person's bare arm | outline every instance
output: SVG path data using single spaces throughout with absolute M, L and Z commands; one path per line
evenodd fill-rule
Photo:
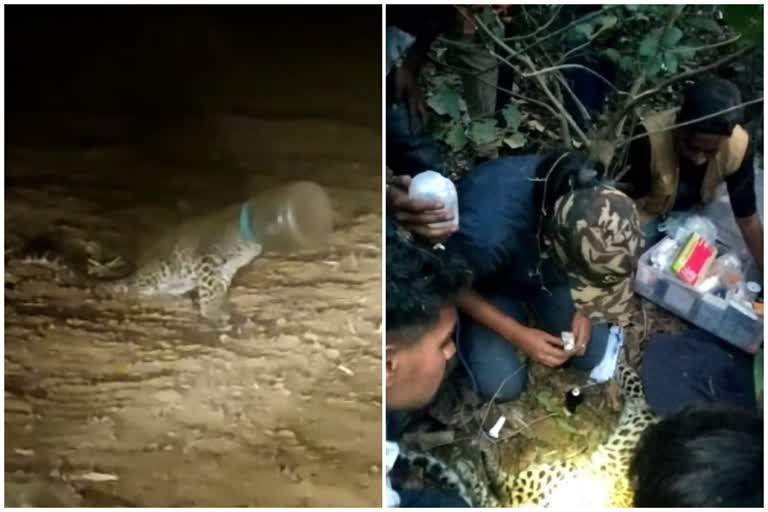
M 470 290 L 463 293 L 459 296 L 458 304 L 462 311 L 479 323 L 490 329 L 516 345 L 526 327 L 511 317 L 500 310 L 476 292 Z
M 762 273 L 763 269 L 763 228 L 758 213 L 755 213 L 750 216 L 743 218 L 737 218 L 737 222 L 744 240 Z
M 458 304 L 461 310 L 472 318 L 519 348 L 535 361 L 546 366 L 552 367 L 561 366 L 571 355 L 564 351 L 561 345 L 561 340 L 543 331 L 524 326 L 508 315 L 501 311 L 475 291 L 467 291 L 459 296 Z

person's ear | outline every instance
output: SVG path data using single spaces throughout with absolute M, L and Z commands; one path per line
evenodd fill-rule
M 386 370 L 386 387 L 389 388 L 392 384 L 399 368 L 399 362 L 397 356 L 397 351 L 392 347 L 387 346 L 386 349 L 386 356 L 385 360 Z

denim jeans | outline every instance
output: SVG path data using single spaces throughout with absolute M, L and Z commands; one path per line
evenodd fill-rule
M 495 396 L 497 402 L 513 401 L 525 390 L 527 383 L 527 362 L 517 347 L 501 336 L 463 314 L 460 319 L 459 349 L 476 392 L 486 401 Z M 536 327 L 559 338 L 562 331 L 570 331 L 575 310 L 568 286 L 561 286 L 550 290 L 551 294 L 543 290 L 523 299 L 515 294 L 498 292 L 488 294 L 484 297 L 501 311 L 523 324 L 529 323 L 525 303 L 537 318 Z M 611 323 L 592 324 L 590 340 L 585 355 L 572 357 L 566 364 L 580 370 L 589 371 L 599 364 L 606 350 Z
M 442 171 L 442 166 L 436 141 L 432 138 L 431 134 L 422 127 L 415 130 L 410 126 L 409 111 L 404 103 L 387 104 L 386 119 L 386 164 L 393 170 L 396 175 L 407 174 L 413 176 L 423 171 L 428 170 Z

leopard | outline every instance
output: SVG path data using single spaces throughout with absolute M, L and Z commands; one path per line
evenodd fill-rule
M 498 464 L 490 462 L 491 458 L 482 456 L 482 464 L 473 464 L 466 460 L 460 460 L 452 465 L 436 456 L 430 454 L 430 472 L 438 482 L 446 482 L 463 497 L 472 507 L 545 507 L 560 506 L 611 507 L 632 508 L 634 493 L 629 477 L 629 466 L 636 446 L 643 432 L 659 420 L 647 403 L 639 374 L 630 366 L 622 362 L 617 365 L 616 376 L 623 398 L 623 404 L 618 421 L 606 440 L 582 460 L 563 458 L 547 463 L 534 463 L 513 474 L 508 472 Z
M 440 458 L 428 452 L 400 446 L 399 455 L 399 460 L 405 463 L 411 468 L 420 468 L 423 472 L 424 476 L 432 481 L 439 487 L 452 492 L 457 495 L 469 505 L 482 504 L 483 507 L 500 507 L 501 505 L 492 493 L 485 481 L 477 477 L 477 467 L 465 460 L 458 459 L 455 464 L 455 468 L 447 464 Z
M 191 293 L 196 293 L 198 314 L 213 326 L 228 329 L 248 321 L 228 304 L 227 296 L 235 275 L 259 257 L 264 249 L 262 242 L 264 226 L 258 221 L 254 206 L 261 195 L 241 203 L 233 204 L 208 214 L 191 217 L 146 242 L 135 261 L 127 262 L 120 254 L 106 262 L 94 257 L 94 252 L 102 255 L 106 252 L 98 244 L 89 246 L 83 255 L 83 242 L 63 241 L 53 233 L 45 233 L 36 237 L 27 244 L 27 262 L 40 261 L 40 254 L 32 255 L 33 247 L 54 247 L 58 255 L 76 253 L 76 257 L 64 258 L 71 268 L 75 268 L 92 282 L 95 296 L 133 295 L 139 297 L 164 296 L 181 296 Z M 315 221 L 315 225 L 325 224 L 322 228 L 330 234 L 330 202 L 315 202 L 323 211 L 313 212 L 317 218 L 327 217 L 328 222 Z M 73 264 L 72 259 L 87 260 L 86 264 Z

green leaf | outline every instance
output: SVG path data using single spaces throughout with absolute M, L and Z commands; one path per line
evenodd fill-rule
M 592 24 L 588 23 L 583 23 L 575 26 L 573 30 L 577 33 L 581 35 L 586 39 L 588 39 L 592 36 L 594 28 Z
M 648 78 L 653 79 L 657 77 L 661 71 L 663 66 L 663 59 L 662 55 L 658 55 L 648 62 L 646 66 L 646 71 Z
M 716 21 L 710 18 L 702 16 L 695 16 L 690 18 L 686 18 L 685 21 L 691 27 L 712 33 L 722 33 L 723 29 Z
M 658 45 L 657 36 L 654 34 L 650 34 L 645 37 L 641 42 L 639 47 L 638 54 L 641 57 L 645 58 L 647 60 L 655 55 L 658 49 Z
M 663 58 L 666 69 L 669 74 L 673 74 L 677 72 L 678 68 L 678 61 L 677 57 L 674 53 L 670 52 L 665 52 Z
M 605 50 L 604 49 L 604 54 L 611 62 L 615 64 L 620 62 L 622 56 L 621 55 L 619 51 L 613 48 L 609 48 Z
M 481 121 L 473 122 L 470 127 L 468 135 L 469 139 L 475 144 L 480 145 L 489 144 L 497 140 L 496 125 L 496 121 L 483 120 L 485 121 Z
M 439 115 L 448 115 L 451 119 L 456 120 L 461 119 L 460 97 L 457 93 L 445 84 L 442 84 L 434 90 L 433 94 L 428 98 L 427 102 L 428 106 L 434 110 Z
M 504 37 L 504 25 L 497 14 L 494 9 L 489 6 L 483 9 L 482 9 L 478 16 L 483 23 L 498 37 Z
M 517 131 L 520 125 L 522 116 L 516 104 L 510 103 L 502 110 L 502 114 L 505 120 L 507 128 L 513 131 Z
M 582 432 L 571 426 L 567 420 L 563 418 L 559 417 L 555 419 L 555 420 L 560 429 L 572 434 L 573 434 L 582 436 L 586 434 Z
M 628 56 L 623 56 L 619 62 L 619 67 L 620 65 L 621 70 L 626 72 L 633 71 L 635 67 L 635 61 L 632 57 Z
M 525 134 L 519 132 L 505 138 L 503 141 L 506 145 L 512 149 L 519 149 L 525 146 L 527 142 L 527 138 L 526 138 Z
M 611 15 L 604 15 L 599 20 L 601 25 L 603 29 L 607 29 L 615 27 L 618 21 L 618 17 Z
M 763 41 L 763 5 L 723 5 L 722 9 L 725 21 L 736 31 L 741 34 L 743 39 L 762 47 Z
M 465 133 L 464 128 L 461 123 L 453 121 L 448 127 L 443 136 L 444 142 L 454 151 L 459 151 L 465 147 L 469 141 Z
M 683 32 L 678 28 L 673 26 L 664 32 L 661 42 L 662 46 L 669 49 L 674 48 L 677 44 L 683 37 Z

